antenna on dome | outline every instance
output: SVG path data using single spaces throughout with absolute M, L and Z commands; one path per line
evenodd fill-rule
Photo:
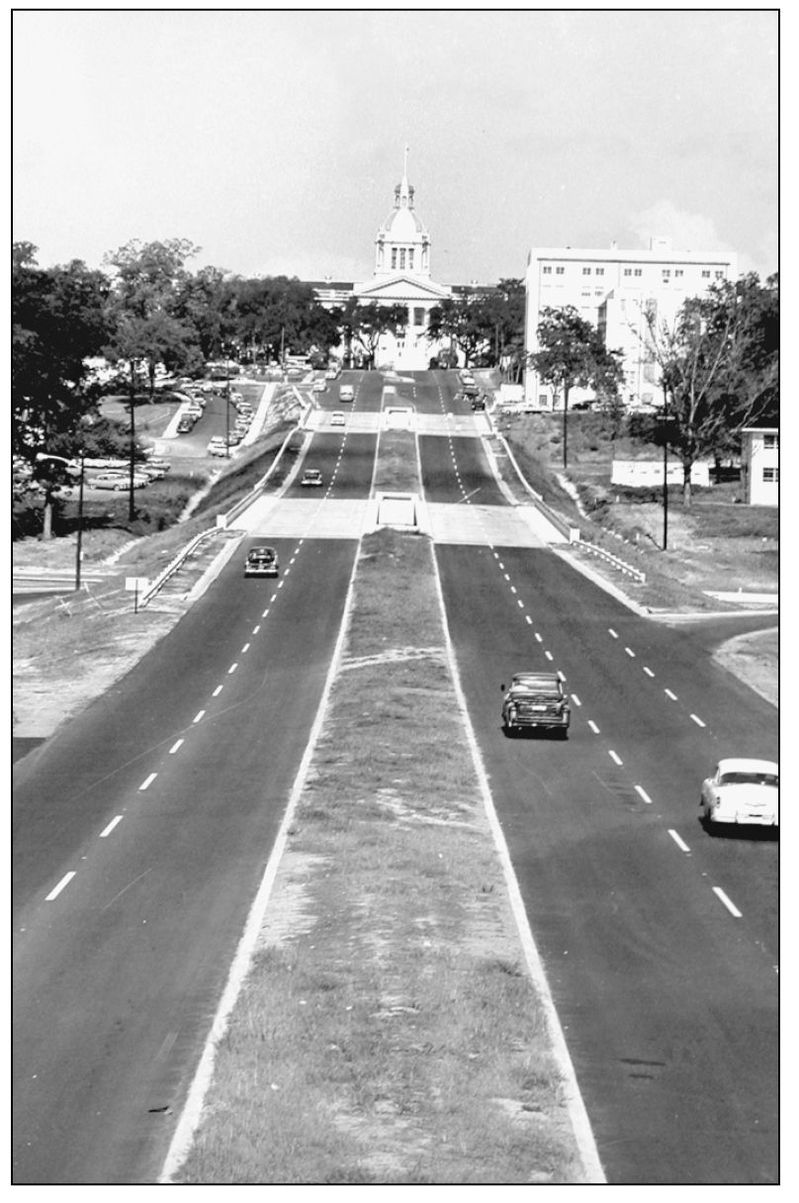
M 409 147 L 406 143 L 404 150 L 404 163 L 403 178 L 407 181 L 407 165 L 408 159 Z

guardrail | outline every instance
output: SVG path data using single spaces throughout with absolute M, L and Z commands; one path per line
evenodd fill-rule
M 163 586 L 179 569 L 188 557 L 193 553 L 203 540 L 216 533 L 217 527 L 211 527 L 201 532 L 182 549 L 143 593 L 138 600 L 139 609 L 147 604 Z
M 590 543 L 578 538 L 575 542 L 583 549 L 601 558 L 610 563 L 620 571 L 643 584 L 646 580 L 646 574 L 642 571 L 635 568 L 598 545 Z

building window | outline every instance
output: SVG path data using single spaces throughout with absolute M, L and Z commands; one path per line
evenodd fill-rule
M 596 296 L 600 297 L 604 295 L 604 290 L 601 288 L 596 288 L 594 291 Z
M 414 249 L 410 248 L 408 251 L 408 268 L 413 271 L 414 268 Z
M 413 322 L 415 326 L 420 327 L 425 325 L 425 310 L 421 307 L 415 307 L 413 310 Z
M 590 276 L 591 272 L 591 268 L 589 267 L 584 267 L 583 266 L 582 271 L 583 276 Z
M 638 268 L 636 268 L 633 273 L 635 277 L 641 277 L 642 275 L 642 269 Z
M 685 275 L 683 269 L 676 269 L 674 275 L 675 273 L 675 278 L 681 278 Z
M 773 450 L 778 449 L 779 444 L 777 435 L 769 434 L 765 434 L 763 443 L 764 449 Z
M 714 274 L 716 280 L 724 279 L 725 273 L 721 270 L 716 270 Z
M 556 269 L 556 274 L 561 275 L 565 274 L 564 273 L 564 267 L 562 266 L 557 266 Z
M 668 269 L 662 269 L 662 277 L 664 281 L 668 281 L 671 276 L 671 271 Z
M 710 277 L 710 271 L 705 269 L 703 269 L 701 273 L 701 277 L 704 279 L 709 279 Z
M 400 255 L 399 264 L 400 270 L 404 269 L 406 265 L 406 252 L 405 248 L 401 248 L 399 255 Z
M 397 248 L 392 248 L 391 255 L 391 268 L 396 270 L 397 264 Z
M 544 265 L 542 271 L 543 269 L 543 274 L 550 274 L 552 273 L 552 269 L 551 265 Z
M 630 268 L 625 268 L 623 271 L 623 276 L 628 277 L 632 275 L 632 269 Z
M 764 467 L 762 477 L 764 483 L 778 483 L 779 479 L 779 472 L 778 468 L 772 467 Z
M 595 274 L 598 276 L 604 276 L 605 272 L 605 271 L 604 267 L 597 267 L 595 270 Z

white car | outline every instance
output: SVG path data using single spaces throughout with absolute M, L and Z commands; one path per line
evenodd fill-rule
M 208 454 L 215 456 L 227 456 L 227 444 L 225 438 L 221 436 L 214 436 L 209 442 L 206 449 Z
M 346 426 L 346 421 L 345 416 L 342 411 L 332 411 L 330 422 L 332 426 Z
M 702 782 L 700 805 L 702 821 L 708 830 L 721 824 L 777 827 L 779 822 L 778 796 L 779 792 L 779 765 L 772 761 L 747 758 L 727 758 L 719 761 L 714 774 Z
M 312 387 L 312 392 L 320 394 L 326 392 L 326 383 L 324 379 L 321 378 L 314 381 Z
M 300 483 L 302 487 L 320 487 L 324 484 L 321 471 L 317 469 L 305 469 Z
M 354 390 L 352 385 L 342 385 L 339 390 L 339 399 L 342 401 L 354 401 Z

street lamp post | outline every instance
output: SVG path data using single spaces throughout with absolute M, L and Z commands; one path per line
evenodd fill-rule
M 78 497 L 78 518 L 76 548 L 75 577 L 75 592 L 80 591 L 81 585 L 82 542 L 83 522 L 84 479 L 85 471 L 85 448 L 81 446 L 80 453 L 79 492 Z M 61 456 L 38 453 L 36 457 L 38 461 L 55 460 L 69 466 L 71 461 Z
M 668 395 L 665 382 L 662 387 L 664 400 L 663 411 L 664 418 L 663 429 L 663 476 L 662 493 L 663 515 L 663 532 L 662 549 L 667 551 L 668 519 Z

